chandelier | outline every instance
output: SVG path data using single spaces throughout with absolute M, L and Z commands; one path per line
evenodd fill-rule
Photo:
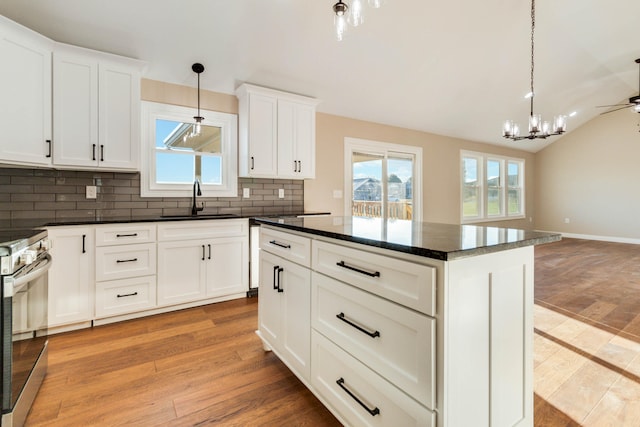
M 520 130 L 517 124 L 510 120 L 505 121 L 503 128 L 503 137 L 516 141 L 526 139 L 545 139 L 550 136 L 561 135 L 566 131 L 566 116 L 562 115 L 555 116 L 554 120 L 552 124 L 547 121 L 542 121 L 541 114 L 534 114 L 534 108 L 533 108 L 535 92 L 534 91 L 534 41 L 535 19 L 535 0 L 531 0 L 531 58 L 530 81 L 530 92 L 526 95 L 530 100 L 529 134 L 520 136 Z
M 364 0 L 351 0 L 350 2 L 351 6 L 341 0 L 339 0 L 333 7 L 334 15 L 334 22 L 335 34 L 338 41 L 343 39 L 349 25 L 356 27 L 360 25 L 364 22 Z M 374 8 L 380 8 L 384 2 L 384 0 L 368 0 L 369 5 Z

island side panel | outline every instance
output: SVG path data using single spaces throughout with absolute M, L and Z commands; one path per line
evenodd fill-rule
M 438 421 L 438 427 L 463 427 L 472 425 L 480 427 L 533 426 L 533 274 L 534 252 L 533 245 L 511 250 L 455 260 L 445 263 L 446 277 L 442 294 L 439 330 L 441 341 L 439 364 L 443 376 L 441 400 L 438 405 L 441 416 Z

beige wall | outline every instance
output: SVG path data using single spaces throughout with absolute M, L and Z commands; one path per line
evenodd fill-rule
M 617 112 L 599 116 L 537 153 L 536 160 L 536 184 L 535 203 L 538 214 L 536 222 L 537 229 L 605 238 L 640 239 L 640 193 L 637 188 L 640 181 L 640 139 L 639 126 L 640 115 L 625 108 Z M 569 217 L 569 224 L 563 221 Z
M 534 155 L 523 151 L 467 141 L 428 133 L 346 118 L 322 113 L 316 115 L 316 180 L 305 180 L 305 209 L 312 211 L 330 211 L 334 214 L 343 215 L 344 207 L 344 199 L 333 199 L 333 190 L 344 190 L 344 137 L 350 137 L 385 142 L 423 147 L 423 220 L 431 222 L 460 223 L 460 149 L 524 158 L 526 162 L 525 171 L 526 184 L 529 190 L 526 196 L 527 217 L 534 217 L 533 192 L 531 188 L 534 182 Z M 500 221 L 494 224 L 507 227 L 529 228 L 531 224 L 527 220 Z
M 316 114 L 316 180 L 304 180 L 305 202 L 305 211 L 329 211 L 333 214 L 342 215 L 344 211 L 344 199 L 333 199 L 333 190 L 344 190 L 344 137 L 350 137 L 423 147 L 423 221 L 453 223 L 460 223 L 460 149 L 524 158 L 526 162 L 525 175 L 527 189 L 526 200 L 527 219 L 494 222 L 497 226 L 529 228 L 534 224 L 528 221 L 529 216 L 535 220 L 533 191 L 534 155 L 523 151 L 467 141 L 433 134 L 321 113 Z M 187 106 L 197 106 L 197 92 L 195 88 L 144 79 L 141 85 L 141 96 L 142 100 Z M 237 98 L 233 95 L 222 94 L 203 90 L 201 94 L 201 108 L 236 114 L 238 110 Z

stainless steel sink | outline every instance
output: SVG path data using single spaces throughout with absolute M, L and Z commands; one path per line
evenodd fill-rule
M 238 215 L 232 214 L 203 214 L 193 215 L 175 214 L 173 215 L 162 215 L 161 218 L 182 219 L 221 219 L 234 218 L 238 218 Z

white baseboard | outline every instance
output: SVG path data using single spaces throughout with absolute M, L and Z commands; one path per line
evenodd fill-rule
M 613 242 L 620 243 L 636 244 L 640 244 L 640 238 L 631 238 L 608 236 L 591 235 L 583 234 L 568 233 L 562 232 L 557 232 L 541 230 L 536 230 L 539 231 L 557 233 L 562 234 L 563 237 L 579 239 L 592 240 Z

